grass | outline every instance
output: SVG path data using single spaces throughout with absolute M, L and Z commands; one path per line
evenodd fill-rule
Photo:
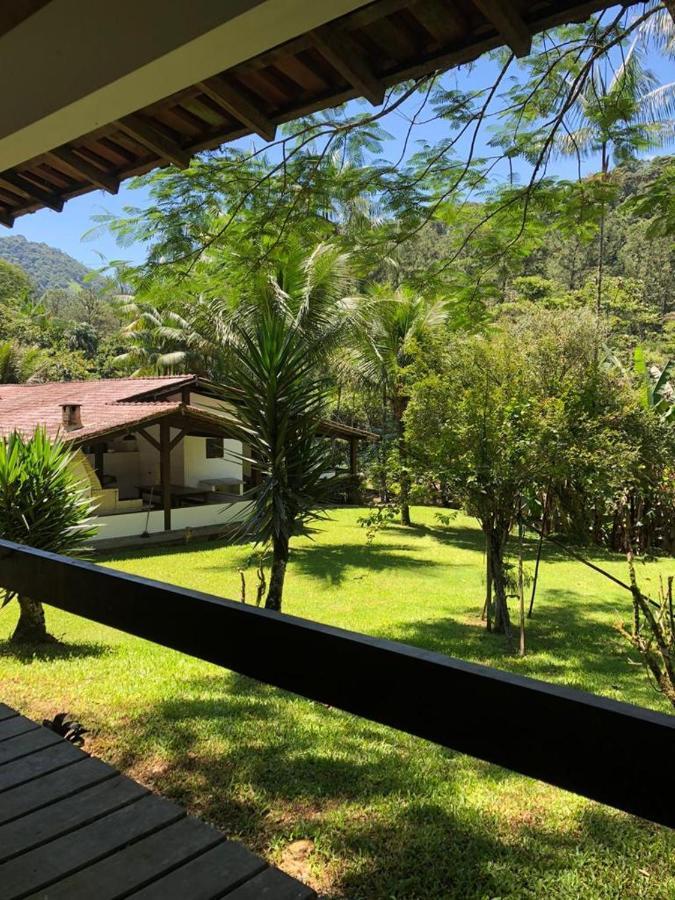
M 0 698 L 37 718 L 67 708 L 92 731 L 87 748 L 200 815 L 332 898 L 405 900 L 459 898 L 675 898 L 675 839 L 672 832 L 540 783 L 271 688 L 197 660 L 50 609 L 50 629 L 64 640 L 64 646 L 19 654 L 5 642 L 17 615 L 11 604 L 0 617 Z M 309 539 L 295 541 L 284 606 L 288 612 L 667 711 L 670 707 L 651 689 L 641 668 L 633 665 L 613 624 L 630 618 L 628 595 L 603 578 L 548 547 L 541 574 L 541 590 L 528 632 L 529 654 L 523 661 L 511 655 L 502 637 L 485 634 L 478 617 L 483 590 L 481 536 L 473 520 L 459 515 L 448 528 L 437 524 L 432 510 L 414 510 L 415 528 L 389 527 L 368 547 L 355 510 L 340 509 Z M 183 548 L 125 553 L 105 562 L 116 568 L 238 599 L 240 566 L 247 562 L 247 548 L 194 543 Z M 675 571 L 672 559 L 646 565 L 640 573 L 644 589 L 654 589 L 659 575 Z M 642 778 L 665 778 L 664 760 L 636 760 L 636 791 Z M 618 557 L 596 552 L 594 560 L 624 578 L 625 563 Z

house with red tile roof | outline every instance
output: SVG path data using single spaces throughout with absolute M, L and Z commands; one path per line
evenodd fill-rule
M 96 505 L 97 542 L 131 540 L 153 534 L 217 528 L 245 517 L 248 503 L 242 495 L 259 477 L 241 440 L 234 406 L 223 398 L 222 388 L 195 375 L 96 380 L 92 381 L 0 385 L 0 439 L 16 431 L 28 437 L 39 427 L 45 428 L 51 439 L 60 438 L 76 450 L 73 465 Z M 351 467 L 356 475 L 356 441 L 375 438 L 369 433 L 335 422 L 325 421 L 320 429 L 325 436 L 349 441 Z

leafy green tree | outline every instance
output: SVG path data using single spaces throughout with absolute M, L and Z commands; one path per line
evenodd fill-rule
M 29 439 L 15 432 L 0 441 L 0 535 L 4 539 L 57 553 L 69 555 L 81 555 L 87 542 L 95 532 L 86 522 L 94 510 L 89 497 L 82 488 L 70 465 L 74 454 L 60 440 L 50 441 L 43 429 L 38 429 Z M 33 643 L 54 640 L 47 633 L 43 608 L 40 602 L 20 593 L 17 597 L 21 615 L 11 640 L 18 643 Z M 7 595 L 3 604 L 7 604 L 13 595 Z
M 512 528 L 521 519 L 537 518 L 546 497 L 554 498 L 557 524 L 578 538 L 587 538 L 591 526 L 603 527 L 607 513 L 611 522 L 641 455 L 631 424 L 640 411 L 636 397 L 624 388 L 620 377 L 597 364 L 598 324 L 590 311 L 539 310 L 502 323 L 500 329 L 488 336 L 460 334 L 450 340 L 438 366 L 414 384 L 406 417 L 408 437 L 417 470 L 433 482 L 446 484 L 452 496 L 480 521 L 486 541 L 488 583 L 493 595 L 488 606 L 488 627 L 509 632 L 505 554 Z
M 0 302 L 19 300 L 32 294 L 34 289 L 31 281 L 29 277 L 19 266 L 0 258 Z

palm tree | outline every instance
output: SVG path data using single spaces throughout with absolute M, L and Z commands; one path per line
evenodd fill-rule
M 561 154 L 580 158 L 600 153 L 601 178 L 606 181 L 612 163 L 621 164 L 634 158 L 638 152 L 658 148 L 671 141 L 675 133 L 675 81 L 661 86 L 654 74 L 645 67 L 643 40 L 638 36 L 617 68 L 609 69 L 610 63 L 606 58 L 594 66 L 564 124 L 564 132 L 559 135 L 557 147 Z M 605 204 L 603 200 L 601 208 L 598 255 L 597 284 L 597 313 L 602 309 L 603 271 L 605 243 Z
M 48 356 L 45 350 L 35 347 L 23 347 L 11 341 L 0 342 L 0 383 L 7 384 L 27 382 L 36 377 L 47 360 Z
M 93 536 L 95 530 L 87 525 L 86 521 L 93 512 L 91 500 L 81 486 L 77 476 L 70 466 L 74 455 L 60 440 L 50 441 L 43 429 L 38 429 L 29 440 L 14 432 L 0 441 L 0 534 L 4 539 L 57 553 L 80 555 L 87 540 Z M 11 641 L 19 643 L 33 643 L 54 640 L 47 634 L 43 607 L 40 602 L 21 594 L 17 598 L 21 613 Z M 13 594 L 6 594 L 2 607 L 12 599 Z
M 405 286 L 393 288 L 387 284 L 375 288 L 357 304 L 361 327 L 355 330 L 356 347 L 353 361 L 357 376 L 364 384 L 381 393 L 384 407 L 389 409 L 394 422 L 401 474 L 401 495 L 400 500 L 401 524 L 411 525 L 409 502 L 410 484 L 407 466 L 408 452 L 405 437 L 404 416 L 408 399 L 406 371 L 413 361 L 412 350 L 414 342 L 421 340 L 443 326 L 447 319 L 447 310 L 441 301 L 429 299 Z
M 345 336 L 349 323 L 349 304 L 346 299 L 351 283 L 347 257 L 325 243 L 308 255 L 298 249 L 285 252 L 284 257 L 256 280 L 234 311 L 229 303 L 213 303 L 212 325 L 227 354 L 227 398 L 237 409 L 236 435 L 252 449 L 251 456 L 262 475 L 262 482 L 252 491 L 250 515 L 239 532 L 272 549 L 271 573 L 265 607 L 280 611 L 291 537 L 306 531 L 307 524 L 317 516 L 342 475 L 327 476 L 331 465 L 328 445 L 316 438 L 319 425 L 326 415 L 329 390 L 328 361 Z
M 182 315 L 170 306 L 164 307 L 141 301 L 129 295 L 121 295 L 116 298 L 116 308 L 120 316 L 128 321 L 120 333 L 130 349 L 115 358 L 114 362 L 118 367 L 133 368 L 132 376 L 163 374 L 175 374 L 189 371 L 201 374 L 209 368 L 205 360 L 211 349 L 207 341 L 195 326 L 203 300 L 190 304 L 189 315 Z

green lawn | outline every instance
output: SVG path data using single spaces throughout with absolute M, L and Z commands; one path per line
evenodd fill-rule
M 409 900 L 416 898 L 675 898 L 675 838 L 673 833 L 545 785 L 273 689 L 208 664 L 49 609 L 50 630 L 62 638 L 64 646 L 48 653 L 16 655 L 5 642 L 17 614 L 11 605 L 0 616 L 0 698 L 35 717 L 69 709 L 92 731 L 87 748 L 203 817 L 317 887 L 326 897 Z M 321 525 L 313 540 L 295 541 L 287 580 L 286 611 L 668 711 L 669 707 L 650 689 L 642 670 L 631 663 L 613 624 L 630 618 L 628 595 L 588 569 L 550 549 L 543 566 L 538 607 L 528 633 L 529 655 L 522 661 L 509 654 L 502 637 L 486 635 L 477 616 L 483 592 L 481 535 L 473 521 L 459 515 L 449 528 L 438 526 L 431 510 L 414 510 L 416 528 L 389 527 L 368 547 L 355 510 L 342 509 Z M 145 553 L 124 553 L 106 564 L 128 571 L 238 599 L 239 569 L 247 549 L 210 543 Z M 658 573 L 675 572 L 673 559 L 642 568 L 643 587 L 655 589 Z M 636 791 L 641 781 L 668 760 L 636 760 Z M 625 578 L 625 565 L 620 558 L 596 553 L 593 559 Z

